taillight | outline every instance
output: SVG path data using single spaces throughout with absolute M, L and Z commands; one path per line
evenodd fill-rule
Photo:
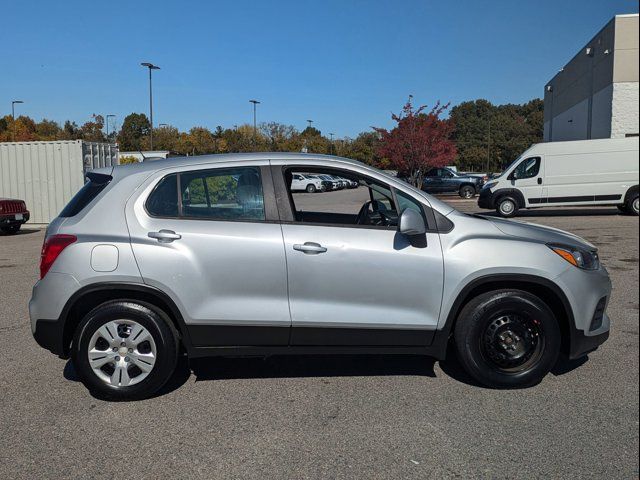
M 53 235 L 46 239 L 42 247 L 40 267 L 40 278 L 43 279 L 57 258 L 66 247 L 77 241 L 77 237 L 73 235 L 57 234 L 59 235 Z

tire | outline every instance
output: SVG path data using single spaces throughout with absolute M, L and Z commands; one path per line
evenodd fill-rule
M 466 199 L 469 199 L 473 198 L 476 194 L 476 190 L 473 186 L 467 185 L 460 187 L 459 194 L 459 196 Z
M 528 292 L 510 289 L 494 291 L 482 294 L 470 301 L 463 309 L 457 319 L 454 336 L 458 357 L 465 370 L 476 380 L 483 385 L 493 388 L 523 388 L 532 386 L 540 382 L 556 363 L 561 348 L 561 331 L 554 314 L 542 300 Z
M 519 210 L 518 203 L 514 197 L 506 196 L 502 197 L 497 201 L 496 210 L 499 215 L 504 218 L 511 218 L 516 216 Z
M 315 185 L 311 184 L 309 184 L 308 186 L 307 184 L 306 191 L 308 193 L 315 193 L 317 189 L 316 189 Z
M 639 197 L 639 193 L 637 190 L 636 192 L 630 193 L 627 197 L 625 204 L 625 213 L 631 215 L 638 216 L 639 214 L 640 202 Z
M 176 367 L 179 349 L 176 331 L 167 315 L 148 304 L 126 300 L 106 302 L 95 308 L 84 317 L 77 328 L 74 337 L 71 352 L 74 365 L 81 380 L 89 390 L 105 398 L 119 400 L 136 400 L 148 397 L 157 392 L 171 377 Z M 92 353 L 93 365 L 88 359 Z
M 4 234 L 10 235 L 15 234 L 20 230 L 21 226 L 21 224 L 15 224 L 9 226 L 0 228 L 0 232 Z

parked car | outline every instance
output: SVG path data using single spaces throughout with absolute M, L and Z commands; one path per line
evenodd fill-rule
M 447 168 L 444 167 L 440 168 L 434 168 L 426 173 L 423 183 L 422 188 L 425 192 L 432 193 L 457 193 L 463 198 L 472 198 L 481 190 L 482 184 L 482 178 L 464 175 L 461 175 Z
M 321 175 L 318 175 L 318 177 L 325 181 L 330 183 L 331 185 L 330 191 L 331 190 L 338 190 L 344 188 L 342 181 L 335 177 L 331 175 L 325 174 Z
M 291 191 L 305 191 L 308 193 L 324 192 L 332 189 L 332 182 L 328 182 L 315 176 L 302 174 L 296 174 L 292 176 L 291 187 Z
M 485 184 L 478 200 L 479 208 L 494 209 L 503 217 L 513 217 L 522 209 L 539 207 L 616 205 L 622 212 L 633 215 L 639 215 L 639 190 L 638 137 L 632 138 L 540 143 L 532 146 L 517 159 L 497 178 Z
M 88 173 L 86 184 L 47 229 L 41 256 L 40 275 L 29 303 L 32 332 L 38 344 L 58 355 L 72 358 L 77 373 L 88 388 L 104 396 L 123 399 L 140 398 L 153 394 L 172 376 L 179 354 L 187 357 L 289 354 L 398 353 L 430 355 L 443 360 L 451 343 L 466 371 L 480 383 L 493 387 L 523 387 L 538 383 L 554 365 L 561 349 L 574 359 L 595 349 L 608 338 L 610 323 L 606 310 L 612 287 L 608 274 L 600 263 L 596 247 L 575 235 L 542 226 L 467 215 L 397 179 L 361 163 L 342 158 L 299 154 L 262 153 L 176 158 L 101 169 Z M 303 169 L 357 179 L 370 195 L 360 208 L 336 211 L 330 196 L 318 196 L 313 211 L 297 206 L 291 194 L 290 177 Z
M 0 198 L 0 233 L 7 234 L 14 234 L 18 232 L 23 224 L 27 222 L 30 217 L 30 213 L 27 208 L 26 204 L 23 200 L 3 198 Z
M 344 183 L 346 188 L 352 189 L 357 188 L 358 188 L 359 185 L 357 181 L 350 179 L 341 177 L 341 179 Z

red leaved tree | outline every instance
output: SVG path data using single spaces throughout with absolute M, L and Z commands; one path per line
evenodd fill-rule
M 440 119 L 441 114 L 448 108 L 450 104 L 442 105 L 438 102 L 428 113 L 424 113 L 426 104 L 414 110 L 410 97 L 400 115 L 392 114 L 392 118 L 398 125 L 389 131 L 381 128 L 373 128 L 379 134 L 381 140 L 377 153 L 388 160 L 397 169 L 399 174 L 407 177 L 412 185 L 421 188 L 424 179 L 424 175 L 430 168 L 446 166 L 452 162 L 456 155 L 456 146 L 450 138 L 454 128 L 453 122 L 448 119 Z

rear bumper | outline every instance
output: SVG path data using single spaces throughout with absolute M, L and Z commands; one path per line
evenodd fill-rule
M 64 331 L 59 320 L 36 320 L 32 322 L 33 336 L 37 343 L 43 348 L 61 357 L 64 357 L 66 352 L 64 347 L 63 336 Z

